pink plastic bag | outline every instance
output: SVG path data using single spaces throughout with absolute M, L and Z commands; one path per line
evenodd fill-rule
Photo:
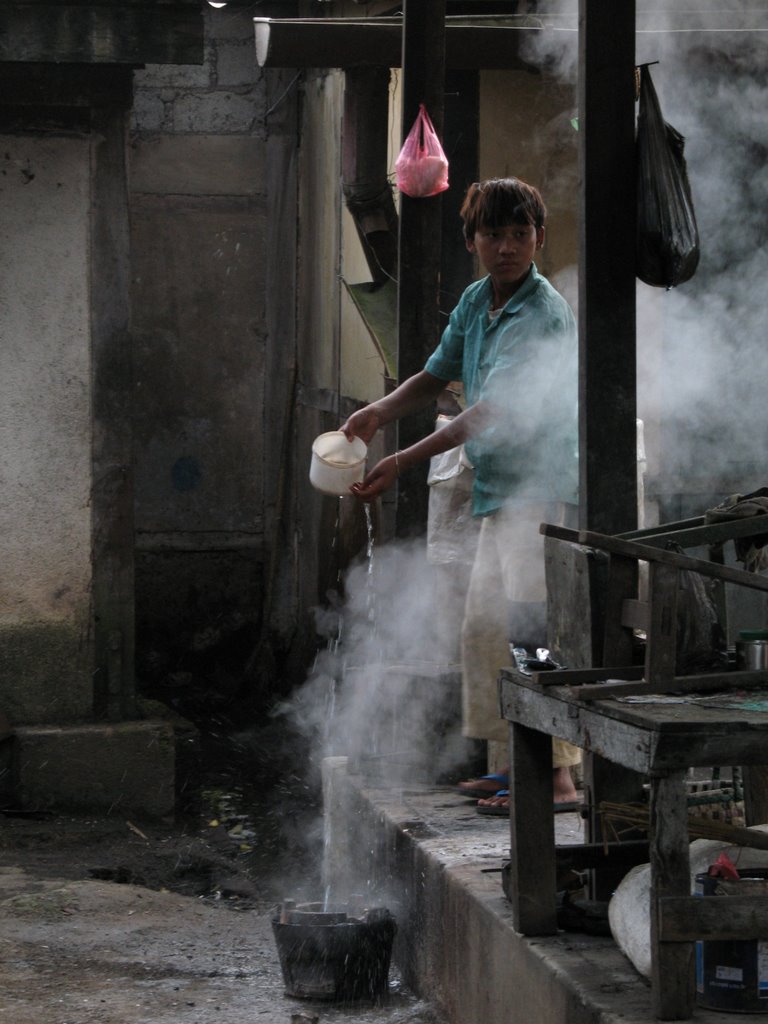
M 448 162 L 425 106 L 420 104 L 418 115 L 405 141 L 395 164 L 397 186 L 400 191 L 414 198 L 432 196 L 448 189 Z

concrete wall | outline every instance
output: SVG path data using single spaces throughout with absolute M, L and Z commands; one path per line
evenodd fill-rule
M 90 616 L 91 360 L 89 272 L 90 144 L 87 137 L 2 136 L 0 191 L 0 237 L 16 241 L 0 250 L 0 299 L 2 342 L 0 346 L 0 560 L 0 702 L 14 723 L 71 719 L 88 716 L 92 704 Z
M 313 610 L 338 583 L 340 552 L 358 549 L 362 510 L 352 512 L 351 541 L 336 545 L 338 503 L 314 492 L 307 481 L 312 438 L 340 423 L 339 393 L 372 394 L 365 366 L 342 383 L 340 372 L 341 246 L 340 134 L 328 128 L 341 124 L 342 72 L 258 69 L 251 9 L 233 7 L 207 11 L 203 66 L 151 67 L 135 72 L 130 164 L 133 335 L 136 353 L 135 395 L 137 669 L 141 693 L 166 699 L 187 713 L 233 717 L 262 712 L 275 696 L 301 681 L 316 651 Z M 275 5 L 272 13 L 287 16 L 285 5 Z M 365 353 L 376 352 L 363 332 Z
M 244 666 L 256 641 L 261 618 L 264 556 L 265 446 L 281 443 L 269 432 L 267 390 L 280 385 L 265 375 L 267 287 L 266 87 L 256 63 L 251 12 L 232 8 L 206 11 L 205 59 L 202 66 L 150 66 L 135 74 L 130 159 L 133 336 L 136 348 L 135 407 L 138 674 L 142 691 L 193 702 L 212 700 L 224 704 L 241 691 Z

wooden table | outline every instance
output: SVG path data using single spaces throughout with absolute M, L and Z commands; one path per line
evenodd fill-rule
M 550 737 L 556 736 L 648 778 L 650 785 L 651 944 L 653 1012 L 661 1020 L 690 1019 L 694 1005 L 694 951 L 696 938 L 768 938 L 768 901 L 729 897 L 729 914 L 712 919 L 712 901 L 691 896 L 686 778 L 688 768 L 734 765 L 765 765 L 768 748 L 768 692 L 707 694 L 722 707 L 685 702 L 633 703 L 617 699 L 580 700 L 577 689 L 566 686 L 542 686 L 524 673 L 512 668 L 502 670 L 499 682 L 502 714 L 510 723 L 511 860 L 506 884 L 516 930 L 527 936 L 556 933 L 555 851 Z

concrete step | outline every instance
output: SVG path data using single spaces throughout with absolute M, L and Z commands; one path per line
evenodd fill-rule
M 187 746 L 196 744 L 196 733 L 193 727 L 159 719 L 134 721 L 89 723 L 60 726 L 34 725 L 16 727 L 9 742 L 11 786 L 7 788 L 17 806 L 27 809 L 83 810 L 96 812 L 125 813 L 156 818 L 173 818 L 176 810 L 179 763 Z

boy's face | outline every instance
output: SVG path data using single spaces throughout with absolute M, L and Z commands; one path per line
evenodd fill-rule
M 497 289 L 503 291 L 514 290 L 528 274 L 536 250 L 542 248 L 544 241 L 544 229 L 528 223 L 513 223 L 502 227 L 494 228 L 482 226 L 475 234 L 472 240 L 467 240 L 466 244 L 469 251 L 476 254 L 484 268 L 491 277 Z

